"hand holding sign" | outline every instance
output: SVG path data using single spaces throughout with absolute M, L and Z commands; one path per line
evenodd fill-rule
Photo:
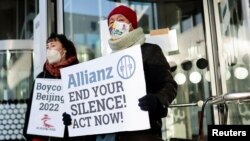
M 149 94 L 146 95 L 139 99 L 139 103 L 138 105 L 140 106 L 141 110 L 148 111 L 152 118 L 153 117 L 159 117 L 164 116 L 159 114 L 164 113 L 168 114 L 167 113 L 167 108 L 164 108 L 157 97 L 157 96 L 154 95 L 149 93 Z
M 64 112 L 62 116 L 63 116 L 63 122 L 65 126 L 68 126 L 72 124 L 72 120 L 70 115 L 65 112 Z
M 72 124 L 68 126 L 69 132 L 69 137 L 117 132 L 124 131 L 129 131 L 149 129 L 150 127 L 148 113 L 144 111 L 142 111 L 138 105 L 138 99 L 146 94 L 146 90 L 145 81 L 142 62 L 141 49 L 139 45 L 118 52 L 72 66 L 61 69 L 63 84 L 63 88 L 67 105 L 65 110 L 71 115 L 72 120 Z M 65 114 L 65 125 L 68 125 L 67 122 L 68 117 Z
M 34 85 L 34 89 L 33 93 L 31 109 L 27 132 L 28 134 L 39 135 L 55 137 L 63 137 L 64 135 L 64 126 L 62 121 L 58 123 L 58 119 L 61 119 L 61 114 L 64 108 L 64 98 L 62 90 L 61 80 L 59 79 L 49 79 L 37 78 Z
M 157 107 L 158 99 L 155 95 L 149 94 L 146 95 L 139 99 L 139 104 L 138 104 L 142 110 L 147 111 L 148 111 L 152 112 L 157 111 Z

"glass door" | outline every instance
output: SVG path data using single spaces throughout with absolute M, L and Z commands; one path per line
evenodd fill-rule
M 0 122 L 0 141 L 17 140 L 24 140 L 23 135 L 23 127 L 25 116 L 25 112 L 27 107 L 27 103 L 30 96 L 30 91 L 32 87 L 33 79 L 33 64 L 32 60 L 33 56 L 33 49 L 32 51 L 33 44 L 33 40 L 1 40 L 0 43 L 1 48 L 0 51 Z
M 249 35 L 250 29 L 250 20 L 249 15 L 250 13 L 249 0 L 213 0 L 214 9 L 216 25 L 217 30 L 219 58 L 220 64 L 221 77 L 222 89 L 223 93 L 221 94 L 231 93 L 250 92 L 250 78 L 249 74 L 250 68 L 250 48 L 249 50 L 250 43 L 250 39 Z M 250 124 L 249 116 L 250 118 L 250 104 L 245 102 L 236 101 L 228 103 L 228 117 L 227 124 Z

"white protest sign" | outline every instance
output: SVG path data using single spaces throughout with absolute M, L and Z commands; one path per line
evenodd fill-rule
M 63 87 L 65 94 L 65 101 L 67 104 L 67 112 L 72 116 L 72 125 L 69 126 L 69 137 L 75 136 L 88 135 L 125 131 L 141 130 L 150 128 L 148 112 L 142 111 L 138 105 L 138 99 L 146 95 L 146 89 L 143 68 L 141 50 L 139 45 L 111 54 L 89 61 L 61 69 L 62 80 Z
M 63 137 L 64 135 L 64 127 L 65 127 L 62 120 L 62 113 L 65 112 L 63 106 L 64 100 L 61 82 L 63 82 L 59 79 L 47 79 L 37 78 L 35 81 L 33 93 L 32 102 L 28 127 L 27 133 L 30 134 L 48 136 L 59 137 Z

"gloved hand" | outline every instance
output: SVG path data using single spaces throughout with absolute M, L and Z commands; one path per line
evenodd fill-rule
M 63 119 L 62 119 L 65 126 L 68 126 L 72 124 L 72 120 L 70 115 L 65 112 L 64 112 L 62 116 L 63 116 Z
M 146 111 L 152 112 L 157 110 L 158 101 L 159 101 L 157 97 L 155 95 L 151 94 L 148 94 L 139 99 L 139 103 L 138 105 L 140 106 L 141 110 Z
M 146 111 L 150 112 L 149 113 L 149 116 L 152 118 L 158 118 L 165 117 L 167 113 L 168 109 L 164 107 L 156 96 L 152 94 L 148 94 L 139 99 L 139 104 L 138 104 L 141 109 L 141 110 Z

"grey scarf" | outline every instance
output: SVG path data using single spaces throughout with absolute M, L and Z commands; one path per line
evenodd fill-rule
M 143 32 L 142 28 L 138 28 L 134 30 L 133 30 L 127 34 L 122 37 L 122 38 L 115 40 L 110 39 L 109 42 L 110 47 L 112 50 L 112 52 L 115 52 L 123 49 L 128 48 L 136 44 L 138 44 L 142 45 L 145 41 L 145 36 Z M 115 137 L 116 135 L 115 133 L 111 133 L 112 134 L 101 135 L 99 135 L 96 137 L 96 141 L 115 141 Z
M 119 39 L 115 40 L 109 39 L 109 42 L 108 40 L 111 50 L 112 48 L 112 52 L 115 52 L 123 49 L 128 48 L 136 44 L 138 44 L 142 45 L 145 41 L 145 36 L 141 27 L 138 28 L 126 34 Z

